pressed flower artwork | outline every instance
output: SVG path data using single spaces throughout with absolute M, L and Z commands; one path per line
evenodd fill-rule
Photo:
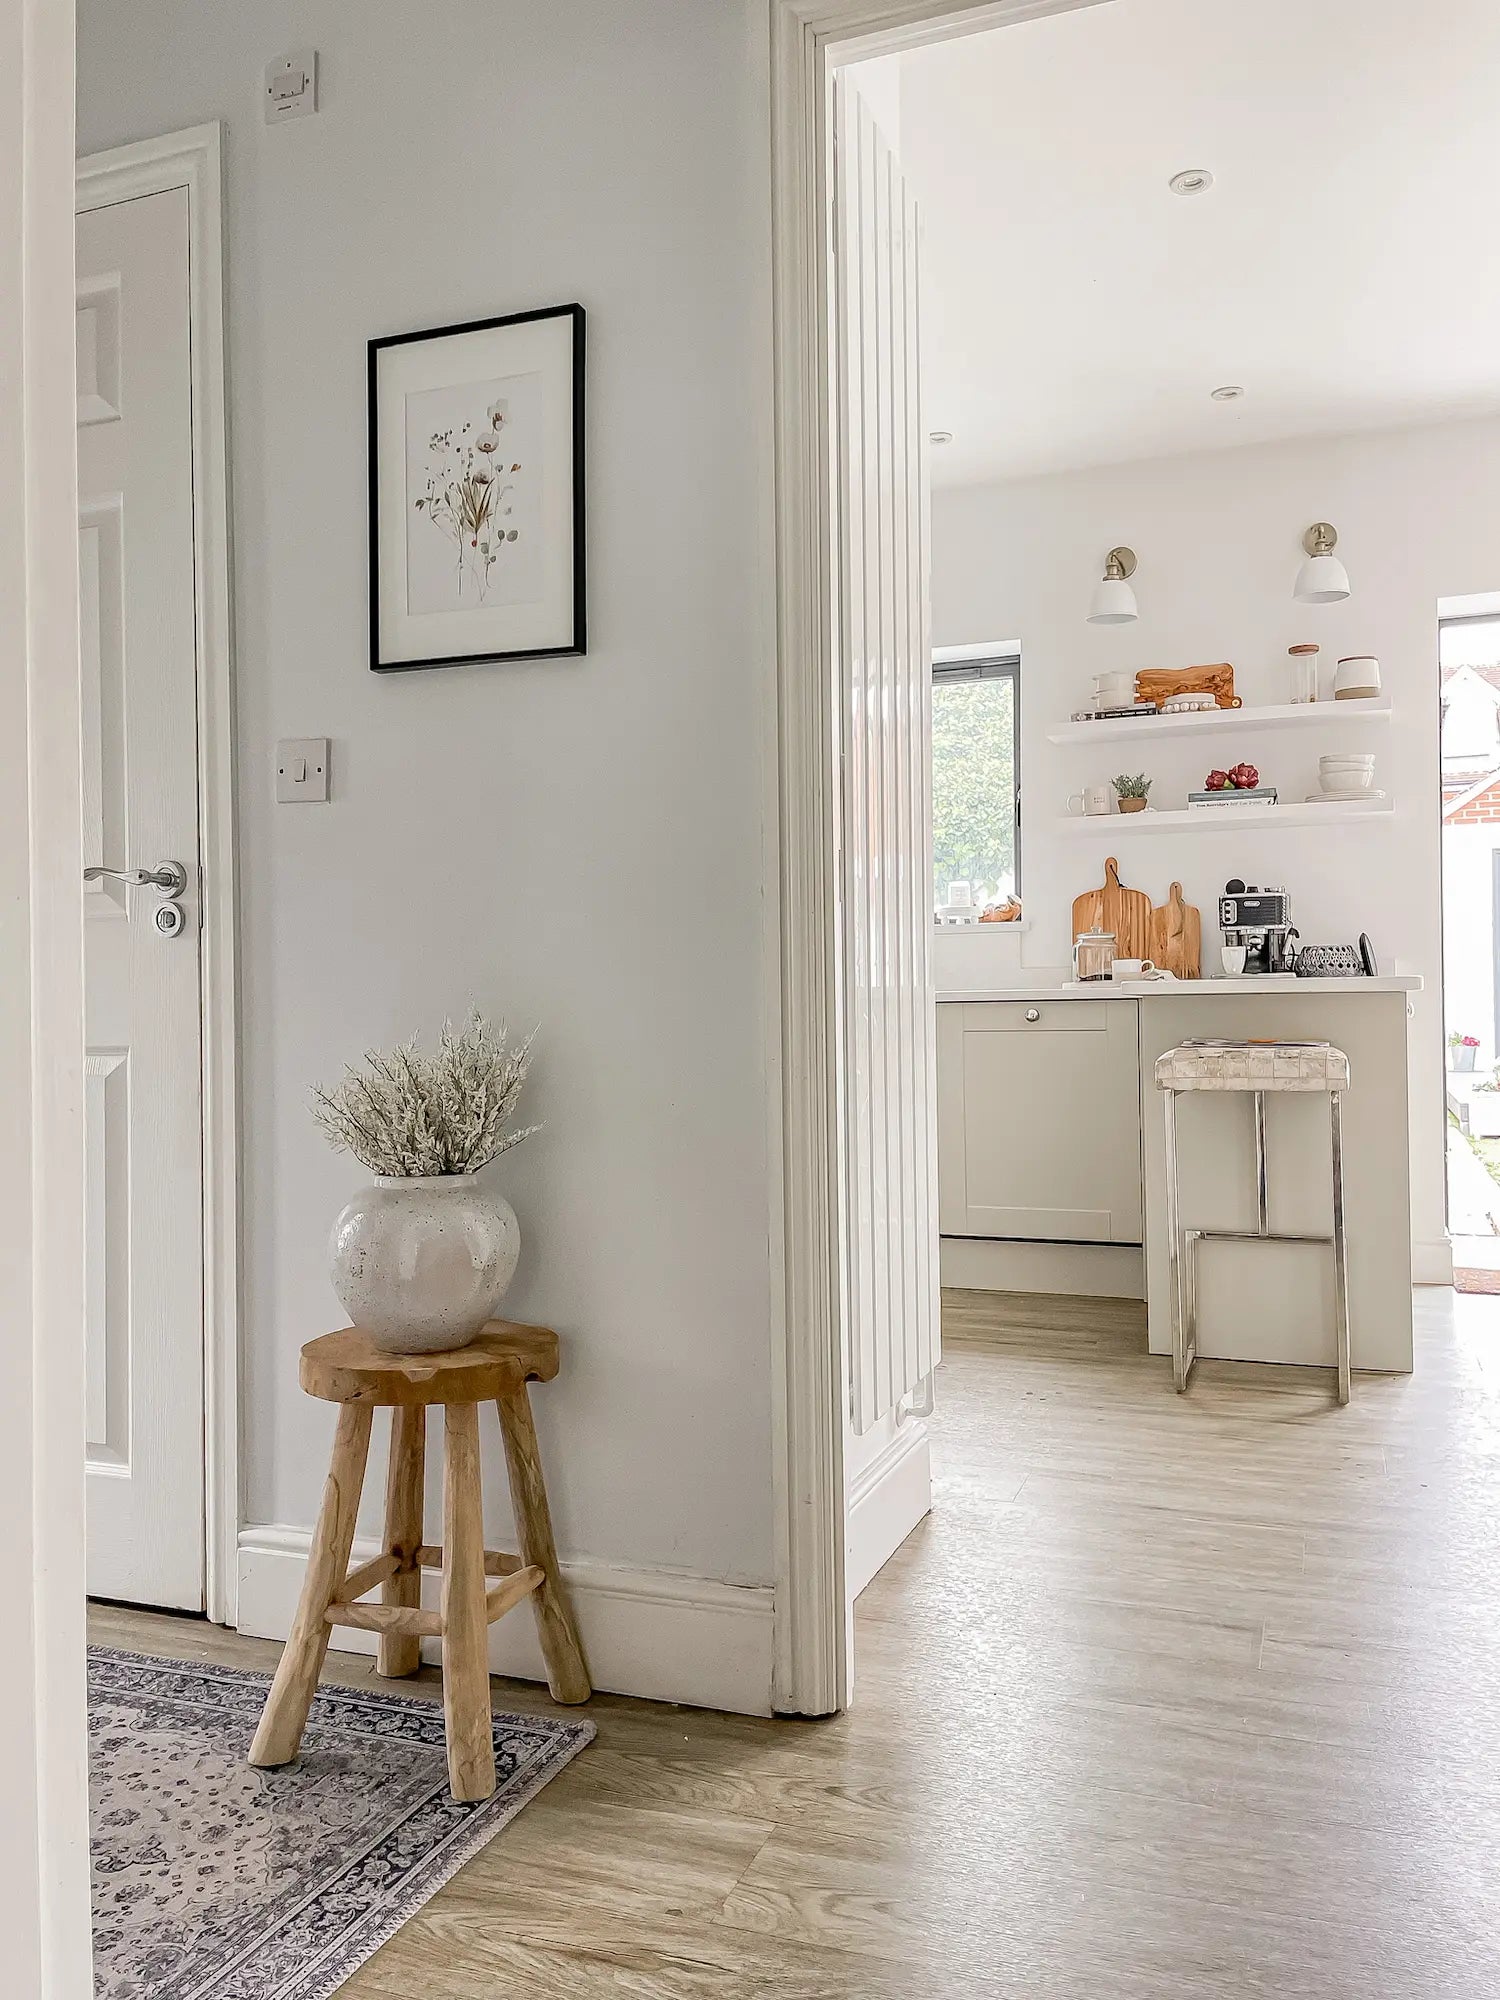
M 544 451 L 541 378 L 535 373 L 407 395 L 405 404 L 407 467 L 407 607 L 412 614 L 438 613 L 470 607 L 534 602 L 541 592 L 541 482 Z
M 379 671 L 584 652 L 583 399 L 584 312 L 574 304 L 369 342 L 371 666 Z

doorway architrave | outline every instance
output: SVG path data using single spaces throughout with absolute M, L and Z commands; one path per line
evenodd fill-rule
M 844 1566 L 843 1374 L 845 1238 L 839 983 L 844 921 L 837 898 L 837 718 L 835 710 L 834 506 L 829 325 L 829 96 L 832 71 L 852 61 L 1102 4 L 1110 0 L 772 0 L 770 53 L 776 582 L 775 799 L 768 806 L 779 839 L 773 1023 L 777 1032 L 779 1177 L 770 1225 L 782 1284 L 773 1304 L 772 1377 L 775 1614 L 773 1708 L 782 1713 L 825 1715 L 845 1705 L 849 1689 Z

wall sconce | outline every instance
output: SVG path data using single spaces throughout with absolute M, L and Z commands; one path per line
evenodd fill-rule
M 1139 615 L 1135 594 L 1128 581 L 1136 570 L 1137 560 L 1133 550 L 1119 545 L 1109 551 L 1101 580 L 1095 587 L 1086 621 L 1093 624 L 1112 625 L 1134 622 Z
M 1340 601 L 1350 596 L 1350 584 L 1344 565 L 1333 553 L 1338 538 L 1334 527 L 1326 522 L 1317 522 L 1308 528 L 1302 539 L 1307 558 L 1300 568 L 1294 589 L 1294 600 L 1300 603 L 1328 603 Z

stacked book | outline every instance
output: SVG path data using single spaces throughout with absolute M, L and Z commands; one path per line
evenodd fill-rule
M 1070 719 L 1075 721 L 1100 720 L 1139 717 L 1153 717 L 1159 714 L 1158 706 L 1151 702 L 1134 702 L 1136 703 L 1097 708 L 1091 708 L 1075 712 Z
M 1252 789 L 1225 789 L 1192 791 L 1188 795 L 1189 810 L 1203 809 L 1210 810 L 1223 807 L 1245 805 L 1257 805 L 1274 806 L 1278 800 L 1278 789 L 1273 786 L 1258 786 Z

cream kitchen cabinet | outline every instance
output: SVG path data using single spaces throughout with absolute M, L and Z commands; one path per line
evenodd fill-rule
M 1138 1005 L 1124 998 L 1062 1000 L 947 1002 L 937 1008 L 939 1212 L 943 1235 L 1138 1245 L 1143 1239 Z

